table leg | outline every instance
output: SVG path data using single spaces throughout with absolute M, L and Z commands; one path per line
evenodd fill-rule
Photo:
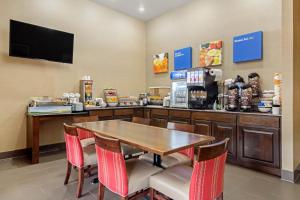
M 31 154 L 32 164 L 36 164 L 39 163 L 39 146 L 40 126 L 40 122 L 38 117 L 33 117 L 31 121 L 31 140 L 32 141 Z
M 153 163 L 153 165 L 160 167 L 162 167 L 161 164 L 161 156 L 156 154 L 154 154 Z

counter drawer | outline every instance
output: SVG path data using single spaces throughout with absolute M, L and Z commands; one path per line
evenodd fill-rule
M 112 117 L 113 115 L 113 110 L 99 110 L 98 112 L 98 116 L 101 117 Z
M 115 110 L 115 111 L 114 115 L 117 116 L 133 116 L 134 114 L 134 110 L 132 109 L 119 109 Z
M 96 110 L 94 111 L 89 111 L 89 115 L 92 116 L 98 116 L 99 114 L 100 113 Z
M 251 115 L 239 115 L 239 117 L 238 121 L 240 126 L 255 126 L 255 127 L 259 126 L 263 127 L 274 128 L 279 129 L 280 127 L 280 117 L 270 116 Z
M 188 111 L 174 110 L 170 110 L 169 113 L 170 118 L 179 118 L 190 119 L 190 114 L 192 114 Z
M 168 119 L 169 116 L 168 115 L 169 113 L 167 109 L 151 109 L 151 118 L 157 118 L 164 119 Z
M 223 113 L 219 113 L 213 112 L 215 113 L 209 112 L 199 112 L 195 111 L 191 113 L 192 119 L 192 120 L 196 120 L 213 121 L 218 122 L 231 123 L 235 124 L 237 120 L 236 118 L 236 114 Z

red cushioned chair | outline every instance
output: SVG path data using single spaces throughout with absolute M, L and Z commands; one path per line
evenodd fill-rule
M 186 166 L 177 166 L 166 170 L 159 174 L 150 177 L 150 192 L 151 200 L 156 199 L 165 199 L 164 196 L 170 197 L 170 198 L 178 200 L 210 200 L 223 199 L 223 189 L 224 173 L 225 165 L 227 154 L 227 145 L 229 140 L 228 138 L 223 141 L 213 144 L 199 147 L 199 150 L 197 160 L 195 163 L 194 168 Z
M 67 168 L 67 173 L 66 175 L 64 185 L 68 184 L 69 179 L 71 172 L 72 166 L 76 167 L 78 170 L 78 180 L 77 195 L 76 193 L 77 198 L 81 197 L 82 189 L 84 181 L 84 176 L 86 172 L 90 177 L 91 173 L 91 172 L 97 164 L 97 160 L 95 150 L 95 146 L 93 145 L 89 145 L 85 147 L 82 146 L 79 138 L 77 128 L 66 124 L 64 124 L 65 134 L 64 134 L 66 145 L 67 161 L 68 159 Z
M 181 165 L 183 164 L 193 166 L 194 156 L 194 147 L 191 147 L 169 155 L 163 157 L 162 160 L 161 166 L 164 168 L 169 168 L 177 165 Z M 195 132 L 195 126 L 193 125 L 186 124 L 174 123 L 168 122 L 167 127 L 167 128 L 171 130 L 175 130 L 193 133 Z M 140 156 L 140 159 L 148 161 L 153 163 L 153 154 L 152 155 L 151 153 Z
M 118 195 L 125 200 L 135 198 L 139 196 L 145 196 L 149 191 L 149 177 L 163 170 L 147 162 L 142 161 L 135 159 L 127 160 L 126 163 L 122 153 L 121 148 L 120 141 L 116 139 L 109 138 L 96 135 L 96 149 L 98 164 L 99 191 L 99 200 L 103 200 L 104 196 L 104 189 L 106 188 Z

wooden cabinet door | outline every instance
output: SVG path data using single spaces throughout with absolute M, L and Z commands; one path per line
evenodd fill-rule
M 195 125 L 195 131 L 197 134 L 206 135 L 211 135 L 212 131 L 211 132 L 212 128 L 212 123 L 209 121 L 199 120 L 196 120 L 192 121 L 192 124 Z
M 216 142 L 223 140 L 226 138 L 229 138 L 230 140 L 228 146 L 228 158 L 231 160 L 237 160 L 237 135 L 236 124 L 223 123 L 217 122 L 213 122 L 213 126 L 212 135 L 213 136 L 216 138 Z
M 280 144 L 279 129 L 267 128 L 250 127 L 244 126 L 239 126 L 239 154 L 238 156 L 239 160 L 245 164 L 253 166 L 264 166 L 276 168 L 280 168 Z

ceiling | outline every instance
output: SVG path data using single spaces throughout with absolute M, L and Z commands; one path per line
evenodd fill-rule
M 96 2 L 103 5 L 131 16 L 140 19 L 144 21 L 147 21 L 161 15 L 166 12 L 183 5 L 192 1 L 194 0 L 93 0 Z M 142 10 L 144 7 L 144 11 L 139 11 Z

